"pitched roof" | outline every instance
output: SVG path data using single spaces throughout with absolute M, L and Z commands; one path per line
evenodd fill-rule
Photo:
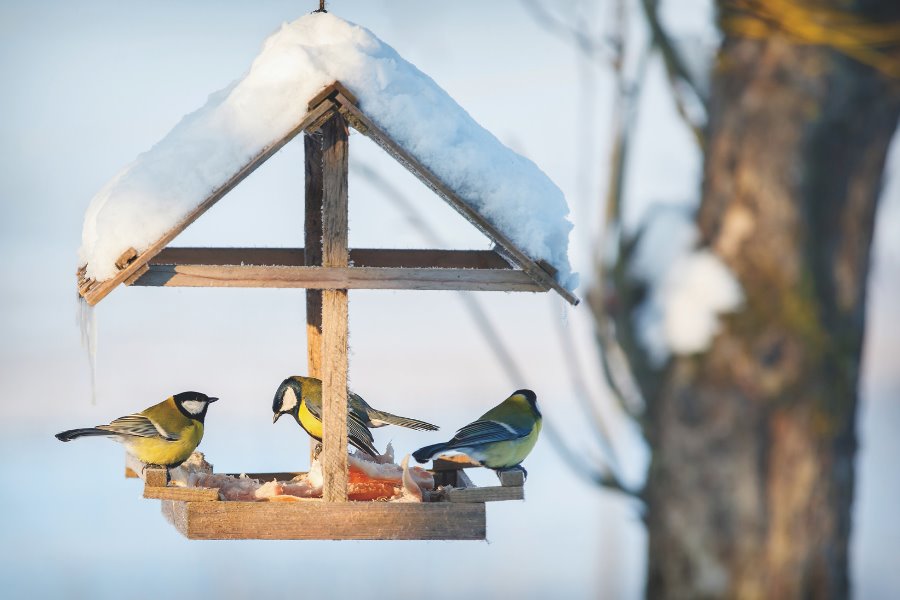
M 478 124 L 436 84 L 366 30 L 326 14 L 312 14 L 286 25 L 269 39 L 245 78 L 211 97 L 207 105 L 184 119 L 159 143 L 123 170 L 96 195 L 86 215 L 82 243 L 79 292 L 93 304 L 119 284 L 130 280 L 179 233 L 301 131 L 315 130 L 332 110 L 340 110 L 352 126 L 371 138 L 496 243 L 499 251 L 546 289 L 554 289 L 571 302 L 578 302 L 569 290 L 575 285 L 566 254 L 571 224 L 564 218 L 568 210 L 561 192 L 533 163 L 511 151 Z

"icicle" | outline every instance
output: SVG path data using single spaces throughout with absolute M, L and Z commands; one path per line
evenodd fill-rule
M 81 336 L 81 345 L 87 351 L 90 371 L 91 397 L 91 401 L 92 405 L 96 405 L 96 364 L 97 330 L 94 309 L 84 298 L 79 296 L 78 299 L 79 305 L 78 307 L 77 318 Z

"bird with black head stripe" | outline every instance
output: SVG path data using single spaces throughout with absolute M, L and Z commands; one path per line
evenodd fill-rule
M 276 392 L 273 402 L 273 424 L 284 414 L 290 414 L 308 434 L 320 443 L 322 439 L 322 381 L 316 378 L 300 376 L 291 376 L 282 382 Z M 439 429 L 435 425 L 422 421 L 396 415 L 373 408 L 368 403 L 355 393 L 348 391 L 348 442 L 356 448 L 372 456 L 378 455 L 370 429 L 391 425 L 396 425 L 417 430 L 433 431 Z
M 452 439 L 447 442 L 426 446 L 413 453 L 415 460 L 422 463 L 443 452 L 450 451 L 462 452 L 483 466 L 491 469 L 498 473 L 508 470 L 521 470 L 527 477 L 527 471 L 520 465 L 536 444 L 542 427 L 542 416 L 537 406 L 536 393 L 527 389 L 521 389 L 516 391 L 500 404 L 488 411 L 475 421 L 459 429 Z
M 140 412 L 121 417 L 105 425 L 68 430 L 55 435 L 61 441 L 66 442 L 82 437 L 102 436 L 110 438 L 123 444 L 127 452 L 144 464 L 174 467 L 184 462 L 198 446 L 204 434 L 204 423 L 209 405 L 219 399 L 197 392 L 190 391 L 177 394 Z

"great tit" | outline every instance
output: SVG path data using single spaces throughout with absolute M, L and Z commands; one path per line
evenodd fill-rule
M 124 445 L 127 452 L 144 464 L 171 467 L 178 466 L 189 457 L 201 441 L 204 431 L 204 421 L 209 405 L 218 399 L 198 392 L 189 391 L 174 395 L 163 401 L 140 412 L 121 417 L 106 425 L 69 430 L 55 435 L 60 441 L 67 442 L 80 437 L 95 436 L 110 437 Z
M 442 452 L 454 450 L 464 453 L 483 466 L 499 472 L 506 470 L 521 470 L 527 477 L 527 472 L 520 464 L 532 450 L 538 438 L 542 425 L 542 416 L 537 407 L 536 395 L 532 390 L 522 389 L 516 391 L 504 401 L 484 414 L 477 420 L 461 428 L 449 442 L 425 446 L 412 454 L 416 461 L 423 463 Z
M 277 390 L 273 402 L 273 424 L 284 414 L 291 414 L 302 428 L 312 437 L 321 443 L 322 437 L 322 381 L 316 378 L 300 376 L 291 376 L 283 381 Z M 348 391 L 348 442 L 358 449 L 372 456 L 378 456 L 370 429 L 392 424 L 418 430 L 438 430 L 436 426 L 425 422 L 395 415 L 372 408 L 359 395 Z

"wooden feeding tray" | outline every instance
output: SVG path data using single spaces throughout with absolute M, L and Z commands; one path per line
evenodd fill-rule
M 524 499 L 523 475 L 516 472 L 502 473 L 500 486 L 477 487 L 471 481 L 463 469 L 480 466 L 465 459 L 436 459 L 432 472 L 435 477 L 436 490 L 425 494 L 422 502 L 354 501 L 334 503 L 315 498 L 288 502 L 220 500 L 218 488 L 188 487 L 183 471 L 175 469 L 169 482 L 165 468 L 147 468 L 128 455 L 126 459 L 126 477 L 138 477 L 144 480 L 143 498 L 161 500 L 162 515 L 187 539 L 225 540 L 246 539 L 295 539 L 337 540 L 362 539 L 395 540 L 486 540 L 486 502 Z M 289 480 L 302 473 L 248 473 L 248 477 L 262 481 Z

